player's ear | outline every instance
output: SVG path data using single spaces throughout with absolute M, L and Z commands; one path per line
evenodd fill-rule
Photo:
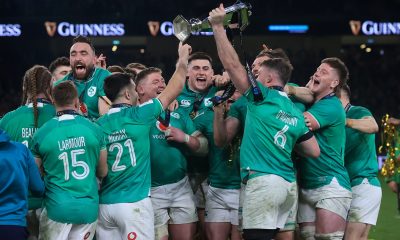
M 126 88 L 125 87 L 124 94 L 125 98 L 128 100 L 130 100 L 132 96 L 130 94 L 129 90 Z

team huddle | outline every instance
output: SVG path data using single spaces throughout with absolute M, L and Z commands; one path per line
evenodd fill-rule
M 166 84 L 160 69 L 139 64 L 130 64 L 125 68 L 114 66 L 105 69 L 102 57 L 97 58 L 90 39 L 80 36 L 75 38 L 71 47 L 69 59 L 59 58 L 48 67 L 35 65 L 26 72 L 23 81 L 23 97 L 21 106 L 0 119 L 0 148 L 2 173 L 0 177 L 0 239 L 49 239 L 178 239 L 230 239 L 234 240 L 289 239 L 367 239 L 370 227 L 376 224 L 381 200 L 381 190 L 377 175 L 378 168 L 374 135 L 378 130 L 377 124 L 368 108 L 350 105 L 350 89 L 347 84 L 349 70 L 339 58 L 324 58 L 304 88 L 289 82 L 293 68 L 284 50 L 264 47 L 256 57 L 249 72 L 242 64 L 227 36 L 223 24 L 225 13 L 222 5 L 210 12 L 209 19 L 213 31 L 219 58 L 224 68 L 222 75 L 214 74 L 212 58 L 204 52 L 192 52 L 191 45 L 179 43 L 175 72 Z M 227 89 L 237 89 L 225 99 Z

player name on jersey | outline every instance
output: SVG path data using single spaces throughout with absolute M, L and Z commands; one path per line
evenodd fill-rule
M 108 136 L 108 139 L 110 143 L 115 142 L 117 142 L 128 138 L 128 136 L 126 134 L 126 129 L 121 129 L 123 130 L 119 130 L 114 132 Z
M 297 126 L 297 122 L 298 120 L 296 117 L 292 117 L 292 115 L 281 110 L 280 110 L 276 116 L 276 119 L 278 119 L 285 123 L 293 126 Z
M 85 138 L 82 136 L 80 137 L 78 137 L 64 140 L 58 141 L 59 150 L 61 151 L 65 151 L 70 149 L 73 148 L 80 148 L 86 146 L 85 142 Z
M 33 137 L 33 136 L 35 132 L 38 128 L 22 128 L 21 130 L 21 134 L 22 138 L 29 138 Z

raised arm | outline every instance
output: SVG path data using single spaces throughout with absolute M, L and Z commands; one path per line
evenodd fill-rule
M 179 58 L 176 65 L 176 69 L 164 91 L 158 96 L 158 98 L 163 106 L 164 109 L 166 109 L 172 101 L 176 99 L 176 98 L 181 92 L 184 86 L 187 73 L 188 58 L 191 51 L 191 46 L 187 44 L 183 45 L 180 41 L 178 50 Z
M 240 125 L 240 124 L 239 120 L 233 117 L 229 117 L 225 119 L 224 118 L 224 110 L 222 104 L 221 105 L 214 107 L 214 119 L 213 124 L 214 132 L 214 139 L 215 145 L 219 147 L 223 147 L 232 141 L 232 140 L 236 135 L 238 132 Z
M 221 62 L 231 78 L 231 80 L 234 84 L 237 89 L 242 93 L 246 92 L 249 89 L 250 85 L 247 79 L 247 75 L 246 71 L 240 62 L 239 58 L 235 50 L 231 44 L 228 39 L 223 25 L 223 21 L 225 16 L 225 11 L 222 3 L 219 7 L 213 10 L 209 13 L 209 20 L 213 30 L 217 48 L 219 59 L 220 57 Z

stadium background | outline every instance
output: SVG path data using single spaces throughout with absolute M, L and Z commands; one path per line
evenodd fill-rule
M 350 1 L 340 0 L 332 1 L 255 0 L 249 1 L 253 7 L 249 25 L 244 33 L 243 44 L 251 62 L 263 43 L 272 48 L 282 47 L 288 54 L 294 67 L 292 82 L 304 85 L 324 57 L 333 56 L 341 57 L 351 71 L 349 84 L 352 90 L 352 104 L 365 106 L 370 109 L 378 122 L 386 112 L 395 117 L 400 117 L 400 89 L 399 85 L 400 67 L 400 0 L 380 1 Z M 21 99 L 21 83 L 24 72 L 34 64 L 47 65 L 58 56 L 69 56 L 69 48 L 73 36 L 61 36 L 57 29 L 63 21 L 72 24 L 123 24 L 124 32 L 123 36 L 96 36 L 92 38 L 98 54 L 103 53 L 107 58 L 107 65 L 125 65 L 131 62 L 138 62 L 163 69 L 166 80 L 171 75 L 177 55 L 176 48 L 178 41 L 171 33 L 170 23 L 176 15 L 180 14 L 187 18 L 197 17 L 204 18 L 210 10 L 218 5 L 219 1 L 148 0 L 144 1 L 112 0 L 57 1 L 47 0 L 0 0 L 0 7 L 0 116 L 18 106 Z M 400 219 L 397 213 L 395 196 L 383 185 L 384 194 L 378 226 L 371 230 L 370 239 L 400 239 Z M 366 21 L 372 21 L 378 24 L 390 23 L 398 27 L 390 34 L 383 34 L 383 27 L 377 27 L 378 32 L 368 35 L 361 30 L 356 35 L 351 31 L 350 20 L 360 21 L 360 25 Z M 220 72 L 221 66 L 216 56 L 216 49 L 212 36 L 192 36 L 189 41 L 195 51 L 207 51 L 214 56 L 216 72 Z M 148 24 L 149 20 L 160 23 L 160 29 L 154 37 L 150 32 Z M 269 31 L 272 24 L 286 27 L 295 26 L 295 31 Z M 46 31 L 45 22 L 54 22 L 55 26 L 53 37 Z M 16 26 L 20 33 L 13 31 L 9 29 Z M 235 2 L 226 0 L 225 7 Z M 308 29 L 303 32 L 298 31 L 299 24 L 301 29 Z

